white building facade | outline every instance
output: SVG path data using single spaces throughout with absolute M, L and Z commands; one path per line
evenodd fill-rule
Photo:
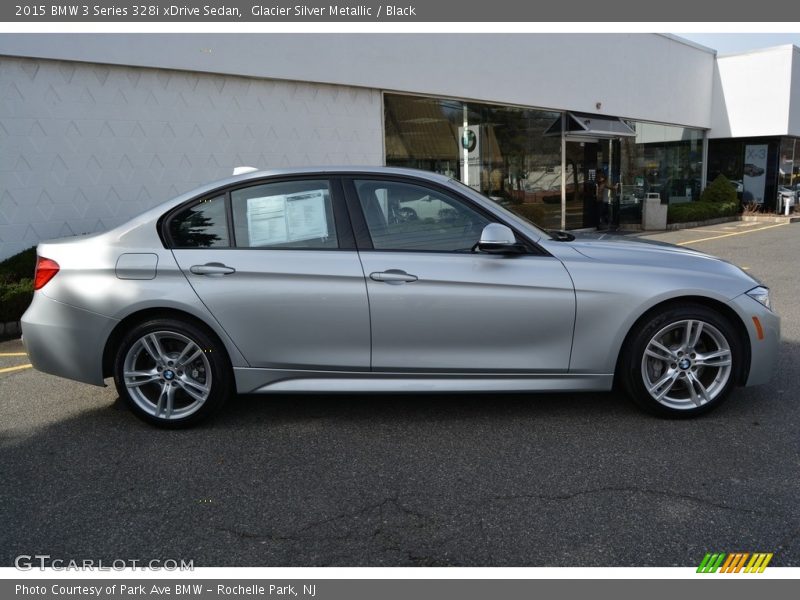
M 797 186 L 800 148 L 800 50 L 791 46 L 727 58 L 673 36 L 654 34 L 513 34 L 509 35 L 423 34 L 340 35 L 336 34 L 18 34 L 0 36 L 0 259 L 49 238 L 103 230 L 198 184 L 229 175 L 234 166 L 403 165 L 449 173 L 548 227 L 581 228 L 595 225 L 593 180 L 600 170 L 620 184 L 619 219 L 632 226 L 641 221 L 641 198 L 657 193 L 666 202 L 695 201 L 708 178 L 720 173 L 754 187 L 750 175 L 763 168 L 761 202 L 770 207 L 779 186 Z M 748 162 L 745 153 L 764 149 L 763 164 Z

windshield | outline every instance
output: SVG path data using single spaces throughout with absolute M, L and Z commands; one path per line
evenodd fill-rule
M 533 230 L 533 233 L 541 238 L 549 239 L 553 239 L 552 235 L 527 218 L 513 212 L 504 207 L 486 195 L 480 192 L 458 180 L 450 178 L 450 181 L 464 193 L 471 196 L 480 198 L 481 200 L 490 202 L 493 209 L 503 214 L 504 218 L 521 225 L 526 229 Z

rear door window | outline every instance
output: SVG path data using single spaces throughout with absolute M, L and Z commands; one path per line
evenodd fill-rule
M 334 249 L 339 247 L 334 219 L 329 181 L 324 180 L 295 180 L 262 184 L 231 191 L 234 232 L 237 247 L 281 249 Z

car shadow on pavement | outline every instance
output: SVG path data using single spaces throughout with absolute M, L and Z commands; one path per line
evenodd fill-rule
M 625 413 L 636 412 L 635 408 L 623 395 L 610 393 L 564 394 L 501 393 L 497 394 L 474 393 L 470 394 L 407 394 L 403 393 L 385 394 L 289 394 L 238 396 L 230 399 L 225 406 L 214 418 L 217 427 L 237 427 L 245 424 L 288 423 L 312 419 L 330 419 L 338 421 L 397 420 L 413 423 L 435 420 L 502 418 L 558 418 L 570 413 L 587 416 L 611 411 Z

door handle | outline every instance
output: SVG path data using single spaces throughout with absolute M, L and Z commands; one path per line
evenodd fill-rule
M 225 265 L 221 263 L 212 262 L 201 265 L 194 265 L 190 267 L 190 271 L 194 274 L 212 276 L 221 276 L 231 274 L 235 272 L 234 268 Z
M 418 277 L 414 275 L 406 273 L 405 271 L 397 269 L 391 269 L 381 272 L 374 272 L 369 275 L 372 280 L 396 285 L 398 284 L 417 281 Z

